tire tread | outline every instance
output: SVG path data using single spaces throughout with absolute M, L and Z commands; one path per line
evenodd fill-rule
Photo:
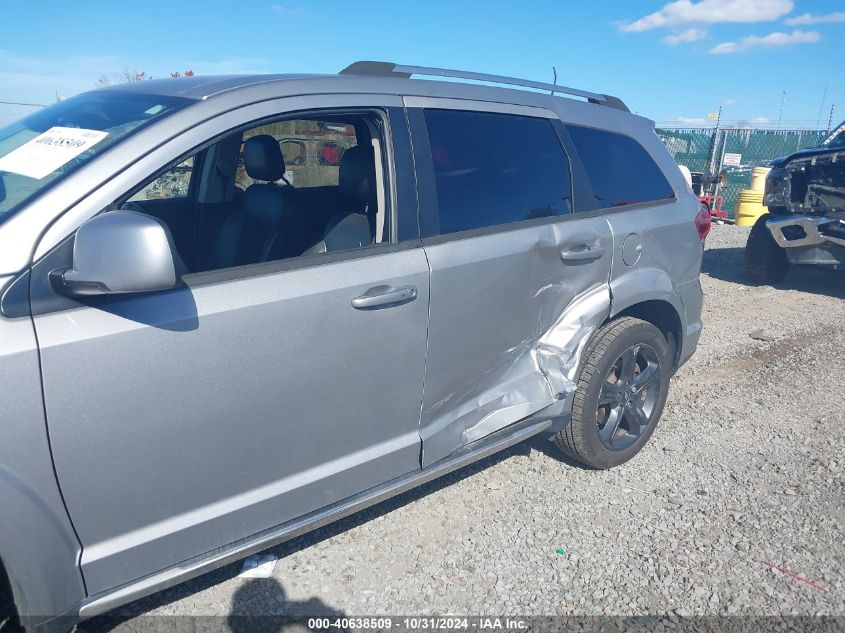
M 784 249 L 779 246 L 771 235 L 766 225 L 767 214 L 762 216 L 756 221 L 749 234 L 744 253 L 744 269 L 747 278 L 756 283 L 765 284 L 778 283 L 784 280 L 790 269 L 790 263 Z

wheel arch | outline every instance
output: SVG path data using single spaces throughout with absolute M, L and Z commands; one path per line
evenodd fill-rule
M 652 324 L 663 334 L 669 345 L 673 361 L 673 371 L 678 367 L 681 355 L 683 330 L 681 317 L 678 309 L 668 299 L 647 299 L 630 305 L 619 311 L 611 313 L 608 322 L 627 316 L 637 318 Z
M 79 547 L 73 536 L 64 529 L 65 517 L 56 515 L 46 500 L 12 472 L 0 467 L 0 506 L 16 521 L 0 522 L 0 596 L 5 584 L 13 602 L 20 624 L 28 630 L 51 618 L 65 613 L 85 597 L 85 591 L 78 565 Z

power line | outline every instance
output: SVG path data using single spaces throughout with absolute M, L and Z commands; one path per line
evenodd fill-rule
M 8 101 L 0 100 L 0 104 L 11 105 L 25 106 L 34 107 L 48 107 L 44 104 L 30 103 L 24 102 Z
M 823 96 L 820 105 L 816 121 L 816 127 L 818 128 L 819 123 L 821 119 L 822 113 L 824 106 L 824 104 L 828 90 L 828 84 L 825 85 Z

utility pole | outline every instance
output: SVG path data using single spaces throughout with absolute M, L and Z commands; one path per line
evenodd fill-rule
M 722 111 L 722 106 L 719 106 L 716 122 L 711 139 L 708 164 L 708 174 L 712 176 L 716 168 L 715 161 L 717 150 L 717 141 Z
M 784 108 L 786 91 L 782 91 L 782 96 L 781 103 L 779 109 L 779 114 L 777 127 L 779 130 L 781 126 L 782 116 Z
M 835 104 L 832 103 L 831 106 L 830 112 L 829 119 L 826 131 L 828 133 L 831 131 L 834 112 L 835 108 Z

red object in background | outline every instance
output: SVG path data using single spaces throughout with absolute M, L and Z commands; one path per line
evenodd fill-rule
M 722 208 L 723 202 L 723 197 L 720 195 L 703 195 L 699 196 L 699 200 L 707 206 L 711 217 L 721 219 L 727 219 L 729 214 Z
M 700 209 L 694 221 L 698 233 L 703 243 L 710 231 L 712 225 L 710 208 L 704 202 L 700 202 Z
M 337 166 L 340 162 L 341 149 L 337 144 L 331 143 L 325 143 L 320 148 L 320 160 L 321 164 L 331 166 Z

